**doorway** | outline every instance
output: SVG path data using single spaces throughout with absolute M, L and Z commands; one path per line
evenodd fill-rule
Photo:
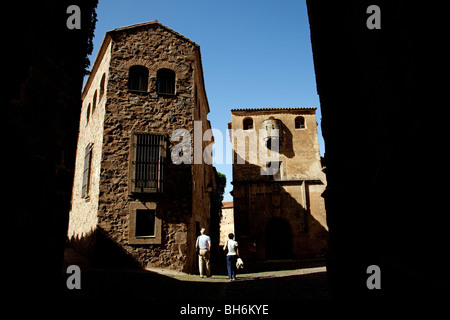
M 265 252 L 267 260 L 271 260 L 292 259 L 292 235 L 290 225 L 288 221 L 284 219 L 280 218 L 273 218 L 267 223 L 265 235 Z

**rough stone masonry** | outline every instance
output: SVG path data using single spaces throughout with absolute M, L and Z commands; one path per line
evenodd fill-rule
M 82 94 L 83 104 L 81 114 L 74 184 L 68 236 L 72 245 L 92 258 L 108 263 L 122 256 L 135 261 L 144 266 L 173 268 L 182 271 L 193 272 L 195 268 L 195 239 L 200 227 L 210 228 L 211 207 L 211 199 L 215 189 L 214 167 L 206 164 L 176 165 L 170 161 L 170 155 L 175 143 L 169 139 L 175 129 L 185 129 L 193 134 L 193 121 L 201 121 L 203 131 L 211 128 L 207 116 L 209 109 L 205 91 L 199 45 L 156 21 L 111 30 L 106 34 Z M 138 181 L 144 178 L 158 187 L 139 188 Z M 139 136 L 159 142 L 148 144 L 141 144 Z

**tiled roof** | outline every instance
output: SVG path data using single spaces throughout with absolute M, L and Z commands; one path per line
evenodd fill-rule
M 283 108 L 243 108 L 231 109 L 231 111 L 274 111 L 293 110 L 291 111 L 300 110 L 315 110 L 318 108 L 314 107 L 285 107 Z
M 222 208 L 233 208 L 234 206 L 234 205 L 233 201 L 228 201 L 230 202 L 222 202 Z

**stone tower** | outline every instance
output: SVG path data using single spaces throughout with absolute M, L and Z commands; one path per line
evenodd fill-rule
M 118 256 L 130 258 L 144 266 L 165 267 L 190 272 L 195 270 L 195 240 L 201 226 L 210 229 L 211 199 L 215 186 L 214 167 L 205 163 L 191 164 L 187 163 L 175 164 L 170 156 L 177 142 L 172 140 L 173 131 L 183 129 L 190 133 L 194 133 L 194 121 L 203 132 L 211 127 L 207 117 L 209 108 L 204 86 L 203 73 L 199 45 L 158 22 L 154 21 L 112 30 L 106 33 L 90 75 L 82 93 L 82 104 L 74 182 L 68 234 L 70 242 L 80 251 L 103 262 L 116 263 Z
M 328 233 L 327 229 L 324 202 L 321 195 L 325 188 L 326 181 L 322 168 L 318 142 L 315 108 L 265 108 L 261 109 L 231 109 L 232 121 L 230 125 L 234 158 L 233 167 L 233 187 L 235 228 L 241 254 L 244 258 L 256 260 L 299 259 L 323 256 L 326 250 Z

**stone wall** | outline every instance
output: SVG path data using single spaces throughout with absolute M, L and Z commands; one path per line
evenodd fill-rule
M 69 240 L 82 242 L 78 244 L 78 250 L 88 255 L 93 255 L 92 251 L 94 244 L 94 234 L 97 227 L 98 220 L 97 216 L 99 203 L 100 179 L 103 142 L 105 108 L 108 91 L 107 83 L 109 76 L 109 66 L 111 58 L 111 43 L 109 40 L 100 52 L 95 65 L 93 66 L 92 75 L 89 79 L 88 85 L 84 90 L 82 96 L 82 105 L 80 117 L 78 138 L 72 196 L 72 205 L 69 224 L 68 233 Z M 92 144 L 91 175 L 90 180 L 89 191 L 87 197 L 82 197 L 82 189 L 85 149 L 88 144 Z M 105 82 L 102 90 L 101 83 L 104 76 Z M 94 93 L 96 98 L 94 102 Z M 96 107 L 93 108 L 95 102 Z
M 315 179 L 325 181 L 325 176 L 322 169 L 320 158 L 317 129 L 317 122 L 315 114 L 315 108 L 286 108 L 274 109 L 269 108 L 265 109 L 250 109 L 232 110 L 232 129 L 235 130 L 243 129 L 243 120 L 251 118 L 253 121 L 253 129 L 244 131 L 245 134 L 250 134 L 254 131 L 256 131 L 259 143 L 264 144 L 259 135 L 259 130 L 263 128 L 263 121 L 271 117 L 281 120 L 282 126 L 281 133 L 283 137 L 280 146 L 280 161 L 282 161 L 281 176 L 282 180 L 290 180 Z M 236 153 L 238 157 L 255 166 L 247 166 L 237 165 L 233 166 L 233 180 L 249 180 L 254 179 L 261 180 L 260 167 L 266 165 L 259 156 L 259 149 L 255 149 L 257 154 L 247 152 L 249 147 L 239 148 L 236 139 L 233 143 L 233 149 Z M 303 117 L 305 121 L 305 129 L 295 129 L 295 118 L 299 116 Z M 256 162 L 251 161 L 256 158 Z
M 222 208 L 222 215 L 220 223 L 220 245 L 224 245 L 229 238 L 228 239 L 228 234 L 231 233 L 235 233 L 234 217 L 233 202 L 224 202 Z
M 108 107 L 105 117 L 105 129 L 102 166 L 99 217 L 99 226 L 113 239 L 134 256 L 139 256 L 138 261 L 144 265 L 160 266 L 182 268 L 182 260 L 186 258 L 187 250 L 181 251 L 181 257 L 173 257 L 177 261 L 171 261 L 173 246 L 182 244 L 174 235 L 186 232 L 187 224 L 186 218 L 191 214 L 191 168 L 186 166 L 176 166 L 167 161 L 166 166 L 164 198 L 149 195 L 149 199 L 162 204 L 163 236 L 161 245 L 152 245 L 148 247 L 130 246 L 127 242 L 128 238 L 129 204 L 131 200 L 142 200 L 132 198 L 128 190 L 128 172 L 131 131 L 136 131 L 164 133 L 170 136 L 175 128 L 192 128 L 193 104 L 193 63 L 195 46 L 175 36 L 170 32 L 160 27 L 155 28 L 139 28 L 124 32 L 112 33 L 113 42 L 110 75 L 108 83 Z M 130 93 L 127 89 L 128 72 L 131 65 L 144 65 L 150 70 L 149 94 Z M 176 72 L 176 97 L 160 96 L 156 94 L 156 71 L 163 67 L 169 67 Z M 176 121 L 169 121 L 169 115 L 175 115 Z M 169 145 L 166 158 L 174 145 Z
M 258 149 L 249 150 L 249 145 L 238 146 L 238 140 L 233 142 L 236 160 L 244 160 L 242 164 L 235 162 L 233 166 L 233 182 L 234 212 L 236 235 L 239 242 L 242 256 L 248 259 L 266 260 L 280 257 L 298 259 L 324 256 L 327 249 L 328 230 L 324 204 L 321 194 L 325 188 L 326 180 L 322 169 L 318 141 L 315 108 L 293 108 L 269 109 L 244 109 L 232 110 L 232 129 L 236 130 L 243 129 L 243 124 L 246 119 L 253 119 L 253 128 L 242 132 L 249 135 L 256 134 L 256 138 L 253 143 L 259 143 Z M 264 129 L 263 121 L 270 118 L 281 120 L 280 132 L 279 157 L 280 164 L 279 173 L 272 175 L 262 175 L 261 170 L 266 168 L 266 161 L 260 156 L 262 152 L 259 148 L 266 148 L 260 129 Z M 286 254 L 274 254 L 273 244 L 287 247 Z M 289 234 L 284 243 L 277 243 L 277 233 Z M 301 128 L 296 128 L 295 121 L 296 117 L 303 117 L 304 122 Z M 248 250 L 253 243 L 256 243 L 256 254 L 252 255 Z
M 235 231 L 242 248 L 241 252 L 243 257 L 249 258 L 248 249 L 254 239 L 257 244 L 257 259 L 266 260 L 266 234 L 269 223 L 274 219 L 281 219 L 288 222 L 292 239 L 292 254 L 290 258 L 299 259 L 318 257 L 324 256 L 327 250 L 328 230 L 323 202 L 319 190 L 323 190 L 323 185 L 312 185 L 307 182 L 297 181 L 262 183 L 251 182 L 234 184 L 233 194 L 234 198 L 234 207 Z M 310 191 L 317 188 L 315 192 Z

